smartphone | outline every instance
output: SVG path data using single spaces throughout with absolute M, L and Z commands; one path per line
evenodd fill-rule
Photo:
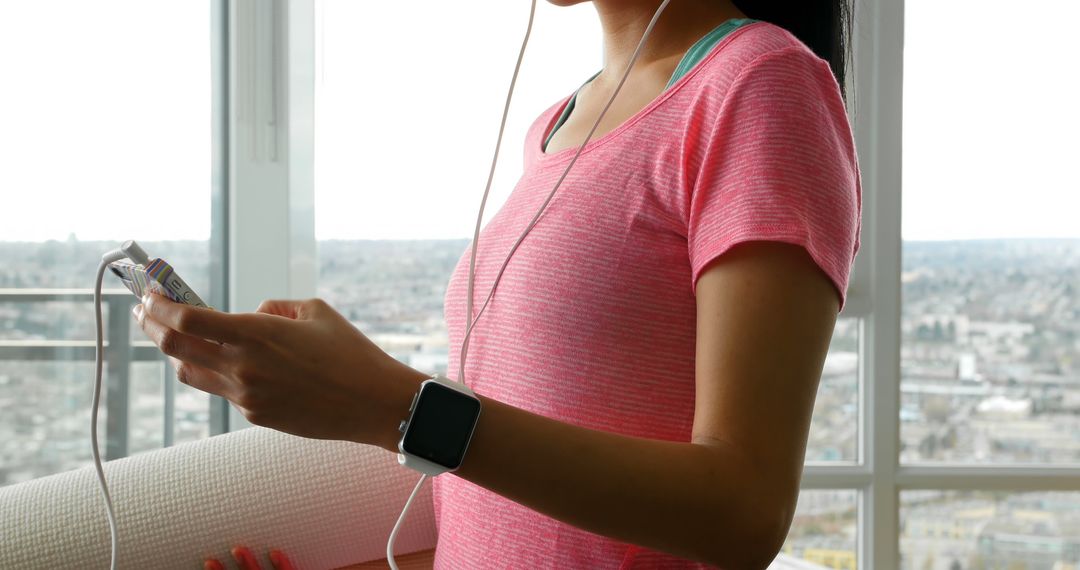
M 116 261 L 108 264 L 110 271 L 121 279 L 126 288 L 141 299 L 146 291 L 158 293 L 167 297 L 175 302 L 188 304 L 200 307 L 211 308 L 184 282 L 170 265 L 159 257 L 148 262 L 145 266 L 127 261 Z

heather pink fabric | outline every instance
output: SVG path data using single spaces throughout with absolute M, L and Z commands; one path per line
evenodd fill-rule
M 511 259 L 494 296 L 470 339 L 465 382 L 482 395 L 577 426 L 654 439 L 690 441 L 694 409 L 696 282 L 705 267 L 735 244 L 749 240 L 772 240 L 802 245 L 836 286 L 841 303 L 858 243 L 861 195 L 857 158 L 841 94 L 828 66 L 785 30 L 764 22 L 742 26 L 723 39 L 696 67 L 618 128 L 590 141 L 538 222 Z M 703 565 L 587 532 L 538 513 L 451 474 L 433 480 L 438 539 L 435 568 L 699 568 Z M 506 202 L 483 229 L 479 241 L 473 313 L 480 308 L 505 257 L 576 152 L 576 147 L 544 155 L 540 146 L 570 95 L 541 113 L 527 133 L 523 174 Z M 462 255 L 445 291 L 445 315 L 450 338 L 449 376 L 455 379 L 464 332 L 469 258 L 468 248 Z

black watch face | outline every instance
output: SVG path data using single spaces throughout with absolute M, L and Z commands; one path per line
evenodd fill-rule
M 445 386 L 433 382 L 425 385 L 418 399 L 402 443 L 404 451 L 450 469 L 455 469 L 460 466 L 480 410 L 479 400 Z

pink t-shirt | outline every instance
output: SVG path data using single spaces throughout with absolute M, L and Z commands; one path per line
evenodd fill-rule
M 695 396 L 696 281 L 708 263 L 736 244 L 749 240 L 781 241 L 803 246 L 835 285 L 842 304 L 859 237 L 861 188 L 853 139 L 838 86 L 827 64 L 781 27 L 759 21 L 732 31 L 697 65 L 643 109 L 614 130 L 590 141 L 540 218 L 511 259 L 491 301 L 472 334 L 466 361 L 466 383 L 481 395 L 571 424 L 633 436 L 690 442 Z M 435 568 L 697 568 L 706 566 L 595 534 L 558 521 L 449 473 L 432 481 L 439 538 Z M 570 95 L 538 116 L 525 138 L 524 172 L 506 202 L 480 233 L 473 311 L 478 312 L 505 257 L 577 151 L 576 146 L 545 155 L 540 147 Z M 449 376 L 456 379 L 464 334 L 469 257 L 467 247 L 451 277 L 445 297 L 445 316 L 449 332 Z

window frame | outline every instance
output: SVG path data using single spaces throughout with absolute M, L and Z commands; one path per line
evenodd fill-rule
M 210 0 L 211 82 L 211 162 L 211 200 L 210 271 L 211 293 L 208 302 L 224 311 L 229 311 L 228 295 L 229 287 L 228 271 L 229 263 L 228 246 L 229 132 L 229 81 L 228 40 L 230 32 L 228 26 L 228 9 L 226 0 Z M 209 412 L 209 436 L 213 436 L 228 432 L 229 405 L 227 400 L 219 396 L 210 395 Z M 171 409 L 165 409 L 166 447 L 172 444 L 172 427 L 174 416 Z M 167 358 L 163 358 L 167 378 L 175 380 L 176 372 Z M 175 382 L 165 382 L 166 402 L 171 402 L 175 387 Z
M 902 491 L 924 489 L 1025 492 L 1036 491 L 1080 491 L 1080 465 L 980 465 L 945 463 L 903 464 L 899 462 L 900 439 L 901 287 L 902 238 L 901 233 L 904 0 L 856 0 L 853 39 L 855 109 L 853 123 L 863 185 L 862 249 L 855 264 L 849 296 L 854 300 L 843 314 L 860 318 L 859 375 L 860 390 L 859 463 L 834 465 L 806 464 L 802 481 L 802 489 L 856 488 L 859 492 L 857 560 L 861 567 L 888 568 L 899 565 L 899 495 Z
M 228 54 L 227 170 L 226 235 L 228 302 L 225 306 L 232 311 L 254 311 L 264 299 L 314 297 L 317 273 L 314 210 L 314 0 L 236 0 L 225 5 Z M 227 429 L 231 431 L 252 426 L 235 407 L 229 407 Z
M 856 0 L 853 25 L 852 125 L 859 156 L 863 188 L 861 250 L 854 263 L 846 307 L 840 316 L 859 319 L 859 428 L 857 461 L 848 463 L 806 463 L 801 483 L 803 489 L 852 489 L 858 491 L 857 560 L 863 568 L 893 568 L 899 564 L 899 492 L 914 489 L 994 491 L 1080 491 L 1080 466 L 932 464 L 900 465 L 899 458 L 901 271 L 902 115 L 904 0 Z M 314 296 L 317 275 L 313 190 L 314 58 L 314 0 L 272 1 L 237 0 L 222 7 L 228 47 L 227 193 L 229 198 L 216 215 L 224 215 L 221 238 L 226 244 L 222 262 L 229 272 L 219 278 L 229 285 L 227 309 L 250 312 L 265 298 Z M 227 426 L 230 430 L 250 425 L 233 409 Z M 269 62 L 253 60 L 255 45 L 271 55 Z

